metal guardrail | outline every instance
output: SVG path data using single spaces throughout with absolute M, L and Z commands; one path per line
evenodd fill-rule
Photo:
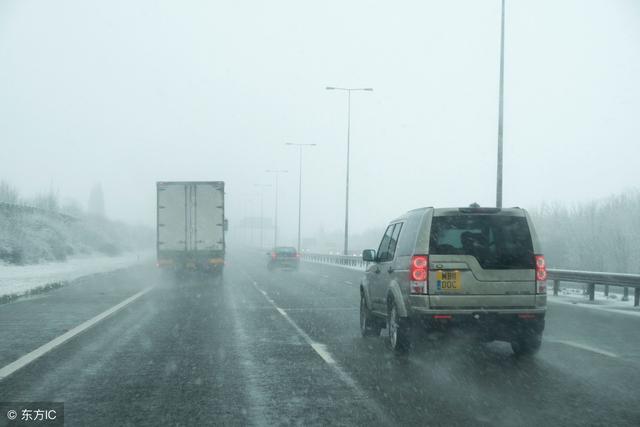
M 364 261 L 361 256 L 337 255 L 326 254 L 310 253 L 302 253 L 301 255 L 302 259 L 307 261 L 338 265 L 356 268 L 366 269 L 369 263 Z
M 634 306 L 640 306 L 640 274 L 633 274 L 598 272 L 580 271 L 556 269 L 548 269 L 548 279 L 553 281 L 553 293 L 557 296 L 560 286 L 560 282 L 565 282 L 582 283 L 587 284 L 587 294 L 592 302 L 595 298 L 595 284 L 604 285 L 604 290 L 605 296 L 608 296 L 610 286 L 620 286 L 624 288 L 622 301 L 627 301 L 629 296 L 629 287 L 634 288 Z
M 627 301 L 629 296 L 629 288 L 634 288 L 634 306 L 640 306 L 640 274 L 631 274 L 600 272 L 581 271 L 557 269 L 548 269 L 548 280 L 553 281 L 553 293 L 556 297 L 560 289 L 561 282 L 582 283 L 587 285 L 587 293 L 591 301 L 595 300 L 595 289 L 596 285 L 604 285 L 604 290 L 605 296 L 608 296 L 610 286 L 617 286 L 623 288 L 623 301 Z M 302 259 L 307 261 L 338 265 L 365 270 L 369 263 L 362 260 L 361 256 L 352 256 L 311 253 L 302 253 Z

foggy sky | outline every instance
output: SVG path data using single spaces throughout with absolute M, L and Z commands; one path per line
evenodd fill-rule
M 325 85 L 373 87 L 375 92 L 357 92 L 352 96 L 351 147 L 351 225 L 354 232 L 382 224 L 408 209 L 423 206 L 493 205 L 495 201 L 500 0 L 384 2 L 216 1 L 1 1 L 0 5 L 0 179 L 8 180 L 27 196 L 53 188 L 85 205 L 92 185 L 102 183 L 109 217 L 155 225 L 155 180 L 224 180 L 227 184 L 229 221 L 259 214 L 258 183 L 274 183 L 264 169 L 289 169 L 279 188 L 282 237 L 292 239 L 296 232 L 298 167 L 296 150 L 284 142 L 315 143 L 319 145 L 305 151 L 303 175 L 303 232 L 310 235 L 320 228 L 343 229 L 346 140 L 346 93 L 325 90 Z M 507 0 L 506 23 L 504 169 L 504 205 L 531 207 L 553 200 L 572 202 L 590 200 L 639 186 L 640 124 L 640 3 L 632 0 L 552 0 L 531 2 Z M 265 190 L 265 210 L 273 210 L 273 190 Z

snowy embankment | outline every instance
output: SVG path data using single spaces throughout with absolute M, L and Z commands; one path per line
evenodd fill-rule
M 22 266 L 0 264 L 0 301 L 50 288 L 60 287 L 64 282 L 68 282 L 87 275 L 107 272 L 124 268 L 150 261 L 154 255 L 153 251 L 129 252 L 118 256 L 109 256 L 99 255 L 76 257 L 70 257 L 64 262 L 54 262 Z
M 623 301 L 621 293 L 616 293 L 613 291 L 618 291 L 622 292 L 622 287 L 612 287 L 612 292 L 607 296 L 601 291 L 595 291 L 595 301 L 589 300 L 583 289 L 577 288 L 578 284 L 571 284 L 577 287 L 571 287 L 566 286 L 560 289 L 558 296 L 553 296 L 552 288 L 548 288 L 548 301 L 552 303 L 565 304 L 603 311 L 606 311 L 631 315 L 636 316 L 640 316 L 640 308 L 634 306 L 634 289 L 630 287 L 628 301 Z

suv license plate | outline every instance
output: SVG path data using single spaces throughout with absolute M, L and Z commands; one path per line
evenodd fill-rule
M 458 291 L 462 289 L 461 284 L 460 275 L 460 271 L 449 271 L 437 270 L 436 273 L 436 283 L 438 291 Z

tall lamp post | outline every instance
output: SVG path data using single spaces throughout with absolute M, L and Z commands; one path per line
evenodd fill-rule
M 264 189 L 272 186 L 268 184 L 254 184 L 254 186 L 260 188 L 260 248 L 263 249 L 264 247 L 264 208 L 263 210 L 264 204 Z
M 298 215 L 298 226 L 297 245 L 297 249 L 300 253 L 301 249 L 301 198 L 302 190 L 301 192 L 302 184 L 302 152 L 304 147 L 309 147 L 316 146 L 316 144 L 310 143 L 306 144 L 298 143 L 286 143 L 286 145 L 298 147 L 299 151 L 299 192 Z
M 503 167 L 503 108 L 504 86 L 504 47 L 505 25 L 505 0 L 502 0 L 501 17 L 501 34 L 500 57 L 499 97 L 498 139 L 497 172 L 496 205 L 496 207 L 501 208 L 502 207 Z
M 351 91 L 373 91 L 373 88 L 344 88 L 327 86 L 325 90 L 337 90 L 346 91 L 348 95 L 348 114 L 347 137 L 347 151 L 346 174 L 346 193 L 345 216 L 345 223 L 344 246 L 343 254 L 348 255 L 348 236 L 349 214 L 349 171 L 350 149 L 350 120 L 351 98 Z
M 286 170 L 266 170 L 265 173 L 273 173 L 275 176 L 275 208 L 274 223 L 275 221 L 274 228 L 274 248 L 277 247 L 278 227 L 278 180 L 279 174 L 289 172 Z

